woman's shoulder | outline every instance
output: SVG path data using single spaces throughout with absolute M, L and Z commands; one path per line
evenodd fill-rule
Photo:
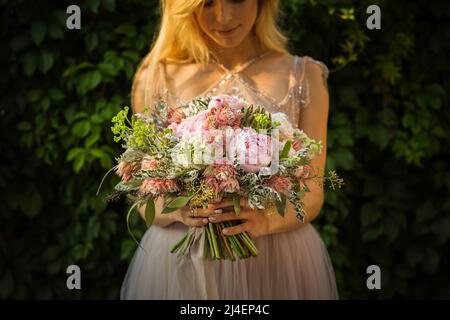
M 315 76 L 320 75 L 324 78 L 327 79 L 329 74 L 329 69 L 327 65 L 321 60 L 308 55 L 303 55 L 305 56 L 296 56 L 299 62 L 299 63 L 303 68 L 302 72 L 303 72 L 308 75 L 312 75 Z

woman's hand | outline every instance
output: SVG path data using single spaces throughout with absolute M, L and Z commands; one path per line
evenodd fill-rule
M 207 208 L 211 210 L 219 209 L 223 209 L 223 213 L 217 214 L 210 214 L 208 220 L 213 223 L 235 220 L 243 220 L 243 223 L 237 225 L 232 227 L 223 228 L 224 235 L 234 235 L 246 231 L 253 237 L 257 237 L 269 234 L 270 232 L 270 225 L 269 216 L 267 216 L 263 210 L 253 209 L 248 206 L 247 198 L 241 196 L 240 203 L 240 212 L 237 216 L 234 210 L 233 200 L 229 199 L 225 199 L 220 202 L 214 203 L 210 203 Z
M 212 215 L 219 214 L 222 212 L 222 209 L 198 208 L 191 210 L 189 206 L 185 206 L 175 212 L 175 220 L 184 224 L 188 226 L 195 227 L 202 227 L 209 222 L 208 218 Z

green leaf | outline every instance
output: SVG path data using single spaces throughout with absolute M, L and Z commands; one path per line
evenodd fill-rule
M 73 168 L 76 173 L 79 173 L 81 170 L 84 164 L 85 160 L 85 154 L 83 153 L 81 154 L 80 154 L 76 157 L 74 162 L 73 164 Z
M 133 179 L 131 181 L 125 182 L 122 181 L 118 183 L 115 187 L 116 190 L 120 191 L 124 191 L 129 192 L 127 191 L 135 190 L 139 189 L 139 188 L 142 183 L 142 181 L 141 180 Z
M 38 56 L 35 54 L 37 53 L 27 52 L 22 58 L 22 64 L 24 71 L 27 76 L 32 76 L 34 73 L 38 65 Z
M 79 83 L 77 87 L 80 94 L 84 94 L 92 90 L 98 86 L 101 82 L 102 80 L 102 76 L 100 72 L 96 70 L 94 71 L 90 71 L 84 74 L 80 77 L 80 79 Z
M 42 92 L 41 90 L 36 90 L 36 89 L 28 92 L 28 94 L 27 98 L 29 102 L 34 103 L 38 101 L 41 98 Z
M 46 34 L 47 30 L 45 23 L 42 21 L 36 21 L 32 23 L 30 31 L 30 34 L 35 44 L 40 45 Z
M 121 23 L 115 30 L 115 32 L 119 34 L 126 35 L 131 38 L 135 36 L 137 32 L 136 28 L 131 24 L 129 23 Z
M 175 198 L 167 204 L 167 205 L 162 211 L 162 213 L 168 213 L 179 209 L 187 205 L 187 203 L 191 200 L 192 196 L 180 196 Z
M 17 128 L 21 131 L 28 131 L 32 129 L 30 128 L 32 128 L 30 123 L 26 121 L 22 121 L 18 123 Z
M 113 64 L 105 62 L 103 62 L 98 65 L 98 69 L 105 75 L 109 76 L 113 76 L 117 75 L 118 71 L 119 71 Z
M 289 152 L 291 147 L 292 143 L 291 141 L 287 141 L 284 146 L 280 157 L 282 159 L 287 158 Z
M 280 202 L 277 198 L 276 202 L 276 206 L 279 213 L 283 218 L 285 216 L 286 204 L 286 195 L 284 193 L 280 193 L 281 200 Z
M 100 5 L 100 0 L 89 0 L 91 1 L 87 1 L 85 5 L 86 5 L 86 9 L 87 8 L 91 11 L 95 13 L 98 13 L 98 9 Z
M 90 121 L 94 124 L 101 124 L 105 121 L 103 117 L 99 114 L 94 114 L 90 117 Z
M 85 39 L 85 41 L 88 51 L 92 51 L 97 47 L 98 43 L 98 37 L 97 33 L 91 32 L 92 33 L 88 33 Z
M 65 98 L 65 95 L 60 89 L 56 88 L 51 88 L 49 92 L 49 95 L 51 99 L 57 101 L 61 100 Z
M 85 144 L 85 148 L 89 149 L 91 147 L 98 141 L 100 137 L 99 134 L 92 134 L 86 139 Z
M 82 121 L 78 121 L 72 128 L 72 134 L 77 137 L 80 138 L 86 137 L 85 136 L 89 133 L 91 129 L 91 125 L 89 121 L 87 120 L 80 120 Z
M 76 157 L 85 151 L 81 148 L 72 148 L 69 152 L 66 157 L 66 161 L 71 161 Z
M 147 202 L 146 206 L 145 215 L 145 219 L 147 227 L 148 228 L 151 226 L 154 220 L 155 216 L 155 204 L 153 199 L 149 199 Z
M 103 2 L 102 2 L 104 7 L 110 12 L 114 12 L 115 8 L 115 0 L 103 0 Z
M 54 57 L 52 53 L 47 51 L 45 51 L 41 53 L 41 61 L 40 68 L 43 73 L 46 73 L 53 65 L 54 61 Z
M 232 197 L 233 200 L 234 210 L 237 216 L 238 215 L 240 214 L 240 199 L 239 195 L 235 194 L 233 194 Z
M 42 197 L 38 193 L 34 192 L 25 197 L 26 202 L 24 200 L 22 204 L 21 202 L 21 207 L 23 211 L 28 217 L 32 218 L 36 216 L 41 210 L 43 203 Z

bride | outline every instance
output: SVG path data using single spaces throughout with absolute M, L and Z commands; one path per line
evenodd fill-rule
M 327 85 L 328 69 L 324 64 L 310 57 L 291 55 L 286 48 L 287 41 L 275 24 L 279 4 L 277 0 L 161 0 L 162 13 L 160 30 L 149 54 L 145 57 L 136 74 L 132 90 L 132 112 L 139 112 L 159 99 L 175 104 L 187 102 L 198 96 L 226 94 L 238 96 L 250 103 L 264 105 L 268 112 L 286 112 L 290 121 L 312 138 L 323 142 L 323 152 L 311 163 L 321 176 L 325 168 L 327 127 L 329 107 Z M 156 203 L 156 215 L 153 226 L 147 230 L 140 243 L 145 250 L 137 248 L 121 287 L 121 299 L 337 299 L 338 295 L 333 268 L 326 248 L 320 236 L 310 222 L 318 216 L 324 202 L 324 190 L 319 184 L 312 182 L 304 200 L 306 215 L 305 223 L 298 222 L 292 205 L 288 205 L 285 217 L 257 212 L 246 206 L 242 207 L 239 217 L 241 224 L 224 230 L 226 236 L 246 231 L 253 237 L 260 254 L 256 257 L 233 262 L 228 260 L 205 260 L 192 249 L 190 256 L 180 258 L 168 251 L 185 233 L 189 227 L 203 227 L 206 223 L 237 219 L 231 202 L 223 201 L 191 213 L 187 207 L 168 214 L 161 214 L 162 200 Z M 144 216 L 145 206 L 139 210 Z

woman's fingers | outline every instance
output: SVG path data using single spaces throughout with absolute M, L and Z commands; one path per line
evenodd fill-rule
M 210 221 L 206 218 L 195 218 L 187 217 L 186 220 L 185 224 L 186 224 L 193 227 L 202 227 L 208 223 Z
M 235 212 L 230 212 L 226 213 L 214 215 L 209 216 L 208 220 L 215 223 L 220 222 L 234 220 L 241 220 L 245 218 L 245 216 L 241 215 L 236 215 Z
M 207 208 L 213 210 L 219 208 L 223 208 L 231 206 L 233 206 L 233 202 L 229 199 L 224 199 L 220 202 L 214 203 L 209 203 Z
M 213 209 L 230 207 L 234 207 L 234 203 L 232 199 L 226 198 L 227 199 L 223 199 L 221 202 L 213 203 L 209 203 L 208 205 L 208 209 Z M 248 207 L 248 203 L 247 198 L 243 197 L 240 197 L 240 207 L 244 209 L 244 208 L 247 209 Z
M 200 218 L 204 217 L 206 218 L 210 216 L 215 214 L 219 214 L 223 212 L 223 209 L 217 208 L 219 209 L 200 208 L 195 208 L 197 209 L 189 210 L 188 208 L 188 215 L 191 217 Z
M 247 222 L 245 222 L 232 227 L 229 227 L 225 228 L 222 230 L 223 234 L 229 236 L 237 234 L 251 230 L 250 229 L 250 224 Z

